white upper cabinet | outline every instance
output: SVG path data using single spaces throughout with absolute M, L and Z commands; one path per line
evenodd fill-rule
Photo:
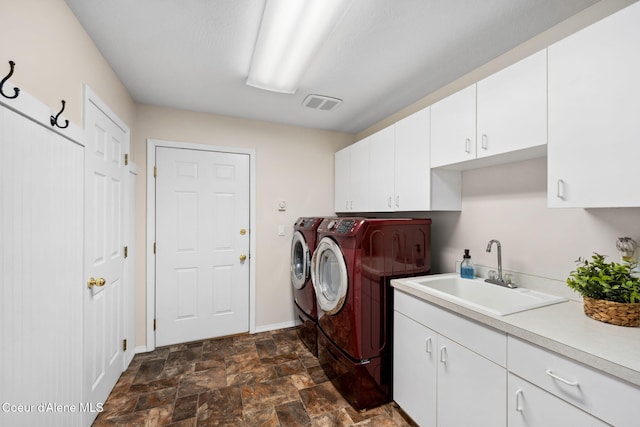
M 546 49 L 520 61 L 432 105 L 431 134 L 431 166 L 464 169 L 479 167 L 543 156 L 546 154 L 547 134 L 547 66 Z
M 350 156 L 351 148 L 347 147 L 334 153 L 334 208 L 336 212 L 341 212 L 348 211 L 350 200 Z
M 396 210 L 410 211 L 431 210 L 431 187 L 429 153 L 430 109 L 426 108 L 403 119 L 395 124 L 396 143 L 395 148 L 395 196 L 392 204 Z
M 369 194 L 369 211 L 380 212 L 391 211 L 395 211 L 395 187 L 394 182 L 396 170 L 394 161 L 396 145 L 395 126 L 390 126 L 374 134 L 369 137 L 370 147 L 370 166 L 369 173 L 370 177 Z
M 430 109 L 426 108 L 417 112 L 335 154 L 335 212 L 386 212 L 444 210 L 461 210 L 461 175 L 459 171 L 446 170 L 436 171 L 430 169 Z M 365 195 L 358 193 L 368 191 Z M 363 180 L 366 175 L 369 179 Z
M 548 206 L 553 207 L 640 207 L 640 193 L 637 189 L 640 177 L 640 3 L 636 3 L 576 33 L 549 47 L 549 135 L 548 158 Z
M 366 138 L 335 153 L 334 158 L 334 207 L 336 212 L 362 212 L 367 210 L 369 205 L 368 197 L 369 195 L 369 139 Z
M 444 166 L 471 160 L 476 158 L 476 85 L 474 84 L 439 101 L 431 106 L 431 167 Z
M 477 158 L 518 151 L 535 147 L 542 147 L 541 155 L 545 153 L 544 149 L 547 143 L 547 53 L 545 49 L 518 62 L 477 83 Z

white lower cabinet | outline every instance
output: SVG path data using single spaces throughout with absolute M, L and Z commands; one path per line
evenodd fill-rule
M 506 368 L 502 365 L 506 351 L 506 335 L 396 290 L 395 294 L 394 331 L 394 399 L 406 413 L 422 426 L 461 426 L 484 425 L 495 427 L 506 426 Z M 497 354 L 496 360 L 490 360 L 492 354 Z
M 394 399 L 411 418 L 421 426 L 436 426 L 436 391 L 437 359 L 436 355 L 437 347 L 437 333 L 400 313 L 395 311 L 394 324 L 394 376 L 393 393 Z
M 546 391 L 509 372 L 508 381 L 508 427 L 581 427 L 606 426 L 609 425 L 591 415 Z
M 470 426 L 512 427 L 597 426 L 633 427 L 640 425 L 637 409 L 640 398 L 640 387 L 631 384 L 568 358 L 445 309 L 399 290 L 394 290 L 394 304 L 393 398 L 396 402 L 418 425 L 427 427 Z
M 506 426 L 505 411 L 506 369 L 487 359 L 478 355 L 464 346 L 442 336 L 438 336 L 437 416 L 437 426 L 471 426 L 475 425 L 498 426 Z
M 640 398 L 640 388 L 615 378 L 558 354 L 512 336 L 508 336 L 508 371 L 553 395 L 547 400 L 555 399 L 553 404 L 560 408 L 560 402 L 565 402 L 576 410 L 575 416 L 583 417 L 582 412 L 589 414 L 607 423 L 619 427 L 640 425 L 637 408 Z M 530 409 L 529 419 L 538 419 L 544 416 L 539 411 L 547 411 L 546 406 L 540 405 Z M 512 424 L 516 425 L 554 425 L 552 424 Z M 560 425 L 569 425 L 566 419 Z M 593 425 L 591 424 L 570 424 L 574 425 Z

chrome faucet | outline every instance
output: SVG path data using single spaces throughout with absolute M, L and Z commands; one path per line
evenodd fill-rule
M 502 270 L 502 262 L 501 245 L 498 240 L 493 239 L 489 241 L 485 252 L 491 252 L 492 245 L 495 243 L 497 247 L 498 267 L 498 276 L 496 279 L 490 278 L 486 279 L 485 282 L 495 284 L 506 287 L 511 288 L 517 288 L 517 286 L 509 281 L 509 282 L 505 281 L 503 277 Z

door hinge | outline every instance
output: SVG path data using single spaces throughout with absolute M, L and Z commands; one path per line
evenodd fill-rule
M 128 246 L 125 246 L 124 249 L 124 258 L 126 259 L 128 256 Z
M 154 319 L 153 324 L 153 329 L 155 332 L 156 328 L 156 319 Z
M 123 341 L 123 351 L 126 351 L 127 349 L 127 341 L 125 338 Z
M 154 241 L 153 246 L 153 253 L 156 254 L 156 244 Z
M 157 166 L 154 166 L 154 173 L 153 171 L 154 175 L 154 178 L 157 178 Z
M 124 165 L 128 165 L 128 154 L 124 154 Z

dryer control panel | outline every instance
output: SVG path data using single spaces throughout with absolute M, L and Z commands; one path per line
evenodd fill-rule
M 327 226 L 327 230 L 333 232 L 337 234 L 347 234 L 351 232 L 356 224 L 356 220 L 352 219 L 335 219 L 331 221 Z

